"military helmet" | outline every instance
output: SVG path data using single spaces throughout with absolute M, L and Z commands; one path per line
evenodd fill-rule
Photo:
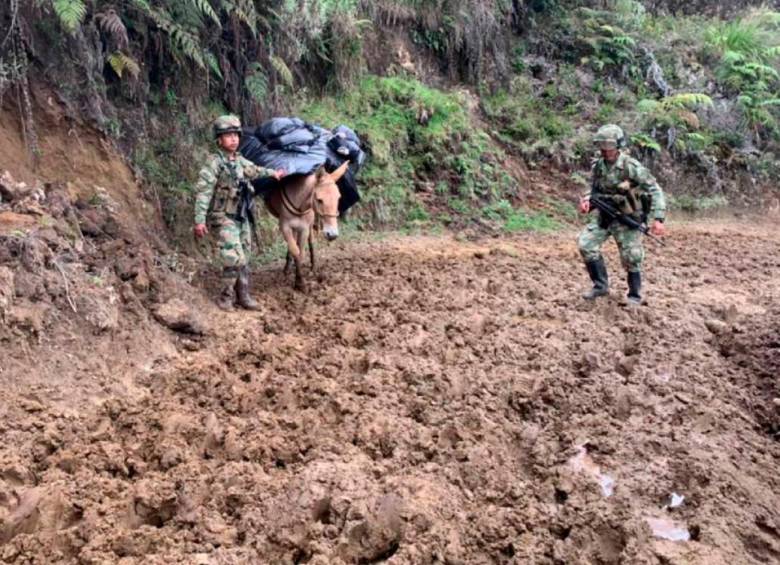
M 594 144 L 595 144 L 601 148 L 624 148 L 626 145 L 626 139 L 622 128 L 614 124 L 608 124 L 600 127 L 593 139 Z
M 214 138 L 218 138 L 220 135 L 228 133 L 236 133 L 241 134 L 241 121 L 236 115 L 223 115 L 216 119 L 213 124 L 213 132 Z

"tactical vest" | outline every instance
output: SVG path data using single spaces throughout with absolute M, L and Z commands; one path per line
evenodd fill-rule
M 622 213 L 640 220 L 643 213 L 643 204 L 640 192 L 630 179 L 628 169 L 627 158 L 621 155 L 612 167 L 608 169 L 604 161 L 599 161 L 594 172 L 593 187 L 596 193 L 606 200 Z
M 220 154 L 220 166 L 216 181 L 212 203 L 212 212 L 219 214 L 235 215 L 238 210 L 240 203 L 240 189 L 239 182 L 243 177 L 243 170 L 240 168 L 238 159 L 231 161 Z

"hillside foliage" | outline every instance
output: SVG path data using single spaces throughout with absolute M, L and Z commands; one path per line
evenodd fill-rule
M 589 139 L 596 124 L 616 121 L 626 128 L 636 153 L 650 164 L 661 158 L 708 181 L 691 184 L 721 190 L 719 178 L 738 168 L 755 180 L 769 180 L 780 168 L 774 156 L 780 154 L 780 13 L 751 2 L 726 2 L 716 10 L 686 2 L 623 0 L 396 0 L 11 0 L 0 7 L 0 101 L 21 109 L 25 138 L 33 156 L 38 156 L 32 81 L 48 81 L 68 105 L 113 138 L 132 157 L 140 175 L 155 186 L 169 222 L 188 216 L 179 203 L 187 199 L 195 164 L 208 142 L 205 124 L 218 113 L 230 111 L 255 124 L 273 115 L 296 113 L 328 126 L 343 122 L 353 126 L 367 140 L 370 159 L 363 181 L 368 186 L 365 219 L 370 225 L 387 225 L 392 217 L 411 221 L 483 216 L 491 217 L 523 197 L 522 183 L 503 166 L 507 158 L 519 158 L 531 169 L 551 164 L 568 172 L 586 169 L 593 154 Z M 431 121 L 415 122 L 421 110 L 434 112 Z

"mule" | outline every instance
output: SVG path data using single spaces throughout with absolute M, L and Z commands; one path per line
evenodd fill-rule
M 303 251 L 304 245 L 308 242 L 312 272 L 316 270 L 314 244 L 313 240 L 316 221 L 319 229 L 328 241 L 336 239 L 339 234 L 338 219 L 339 215 L 338 206 L 340 195 L 337 183 L 345 173 L 349 165 L 349 160 L 332 173 L 328 173 L 322 166 L 314 174 L 282 180 L 281 186 L 271 192 L 270 196 L 265 200 L 266 206 L 270 213 L 278 219 L 280 231 L 287 245 L 288 250 L 284 271 L 287 274 L 293 261 L 295 266 L 294 289 L 304 291 L 306 287 L 302 274 Z

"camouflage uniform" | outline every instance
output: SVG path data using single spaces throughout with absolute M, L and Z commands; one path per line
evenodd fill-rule
M 610 164 L 601 157 L 594 165 L 592 171 L 592 191 L 585 197 L 597 196 L 622 213 L 640 221 L 663 221 L 666 207 L 664 193 L 650 172 L 626 152 L 620 152 L 616 160 Z M 622 265 L 628 273 L 629 289 L 629 300 L 638 303 L 641 299 L 640 294 L 642 264 L 645 256 L 642 241 L 642 232 L 632 229 L 598 212 L 597 217 L 578 235 L 578 247 L 594 282 L 594 290 L 587 294 L 585 298 L 594 298 L 607 293 L 608 279 L 600 247 L 612 235 L 618 246 Z M 617 149 L 624 144 L 622 131 L 619 127 L 610 125 L 600 129 L 596 139 L 597 143 L 614 139 Z M 643 210 L 643 198 L 650 197 L 650 210 Z M 647 212 L 647 218 L 642 217 Z
M 210 157 L 208 162 L 201 170 L 195 188 L 195 224 L 205 224 L 208 218 L 211 229 L 217 233 L 218 239 L 219 256 L 223 267 L 223 285 L 221 306 L 227 309 L 232 300 L 233 282 L 241 305 L 247 307 L 244 303 L 255 304 L 248 296 L 248 290 L 244 285 L 248 285 L 248 262 L 251 251 L 251 225 L 247 220 L 237 221 L 235 216 L 240 204 L 240 181 L 273 176 L 275 171 L 257 166 L 239 154 L 229 154 L 220 148 L 219 153 Z M 216 137 L 225 133 L 240 133 L 240 121 L 234 116 L 225 116 L 215 121 L 214 132 Z M 242 291 L 246 291 L 246 296 L 242 300 Z M 247 183 L 251 191 L 251 183 Z

